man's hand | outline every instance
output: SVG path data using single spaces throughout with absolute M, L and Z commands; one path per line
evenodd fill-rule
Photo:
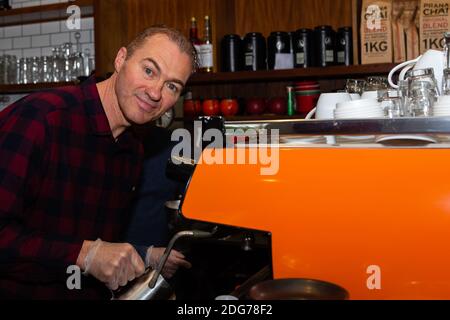
M 109 243 L 99 239 L 95 242 L 85 241 L 78 257 L 77 264 L 83 270 L 106 284 L 110 289 L 115 290 L 120 286 L 126 285 L 128 281 L 132 281 L 134 278 L 138 277 L 144 273 L 145 269 L 144 263 L 132 245 L 125 243 Z
M 167 279 L 172 277 L 180 266 L 187 268 L 191 268 L 192 264 L 185 260 L 185 256 L 181 253 L 173 249 L 172 249 L 163 268 L 161 272 L 162 276 Z M 150 247 L 147 252 L 147 257 L 146 259 L 147 265 L 151 266 L 155 270 L 160 260 L 164 253 L 165 249 L 164 247 Z

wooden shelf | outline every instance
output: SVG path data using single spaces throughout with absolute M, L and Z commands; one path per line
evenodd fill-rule
M 264 120 L 283 120 L 304 119 L 304 116 L 298 115 L 300 114 L 295 114 L 291 116 L 285 115 L 267 114 L 263 114 L 261 115 L 244 115 L 230 116 L 226 116 L 224 117 L 225 121 L 243 121 Z
M 93 17 L 93 0 L 77 0 L 64 3 L 51 4 L 47 5 L 29 7 L 0 11 L 0 27 L 16 25 L 20 25 L 45 22 L 63 20 L 69 16 L 66 10 L 71 5 L 76 5 L 80 7 L 81 11 L 81 18 L 89 17 Z
M 48 89 L 65 86 L 68 86 L 76 84 L 75 82 L 59 82 L 55 83 L 53 82 L 51 83 L 47 83 L 25 84 L 16 84 L 0 85 L 0 93 L 23 93 L 35 91 Z
M 294 120 L 303 119 L 306 117 L 303 115 L 297 114 L 291 115 L 293 116 L 272 114 L 264 113 L 266 114 L 256 115 L 247 115 L 225 116 L 221 116 L 223 117 L 225 121 L 231 122 L 238 121 L 252 121 L 263 120 L 261 121 L 270 120 Z M 183 121 L 187 123 L 188 123 L 192 122 L 198 118 L 188 118 L 178 117 L 174 119 L 176 120 L 174 121 Z
M 397 64 L 373 64 L 371 65 L 337 66 L 323 67 L 318 67 L 301 69 L 301 68 L 281 70 L 242 71 L 236 72 L 201 73 L 193 75 L 188 84 L 192 86 L 199 85 L 217 84 L 224 83 L 266 82 L 283 81 L 308 79 L 321 78 L 337 78 L 364 77 L 368 75 L 386 74 Z

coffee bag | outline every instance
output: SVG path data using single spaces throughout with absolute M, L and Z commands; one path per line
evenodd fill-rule
M 362 4 L 361 21 L 361 64 L 384 63 L 391 63 L 393 50 L 392 45 L 392 31 L 391 27 L 392 15 L 392 0 L 363 0 Z
M 442 50 L 444 43 L 443 33 L 449 30 L 449 12 L 450 0 L 420 0 L 420 52 L 423 53 L 430 49 Z

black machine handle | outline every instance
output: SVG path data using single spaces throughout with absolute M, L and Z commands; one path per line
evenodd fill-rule
M 195 168 L 195 160 L 187 157 L 181 156 L 176 156 L 172 155 L 168 160 L 166 168 L 166 176 L 171 179 L 184 183 L 188 181 L 192 175 Z M 195 120 L 201 122 L 201 132 L 193 133 L 195 137 L 195 135 L 200 135 L 201 138 L 208 129 L 219 129 L 225 137 L 225 128 L 224 124 L 225 122 L 223 117 L 217 116 L 212 117 L 210 116 L 202 116 Z M 204 150 L 210 142 L 206 140 L 206 142 L 201 139 L 200 141 L 194 142 L 193 148 L 198 147 Z M 194 131 L 196 130 L 194 126 Z

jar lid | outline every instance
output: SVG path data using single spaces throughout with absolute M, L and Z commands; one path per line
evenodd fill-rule
M 275 31 L 271 32 L 270 36 L 288 36 L 288 33 L 284 31 Z
M 352 27 L 348 26 L 346 26 L 338 28 L 338 32 L 348 31 L 350 32 L 352 31 Z
M 248 37 L 263 37 L 262 33 L 258 32 L 250 32 L 245 35 L 246 39 Z
M 315 30 L 332 30 L 332 27 L 328 25 L 322 25 L 321 26 L 317 26 L 316 25 Z
M 415 77 L 422 76 L 434 76 L 434 72 L 433 68 L 428 68 L 424 69 L 412 69 L 407 71 L 405 75 L 405 78 Z
M 241 39 L 241 38 L 239 35 L 235 34 L 226 34 L 224 37 L 224 38 L 229 39 Z
M 302 28 L 298 29 L 294 32 L 299 33 L 312 33 L 313 31 L 312 29 L 306 28 Z

